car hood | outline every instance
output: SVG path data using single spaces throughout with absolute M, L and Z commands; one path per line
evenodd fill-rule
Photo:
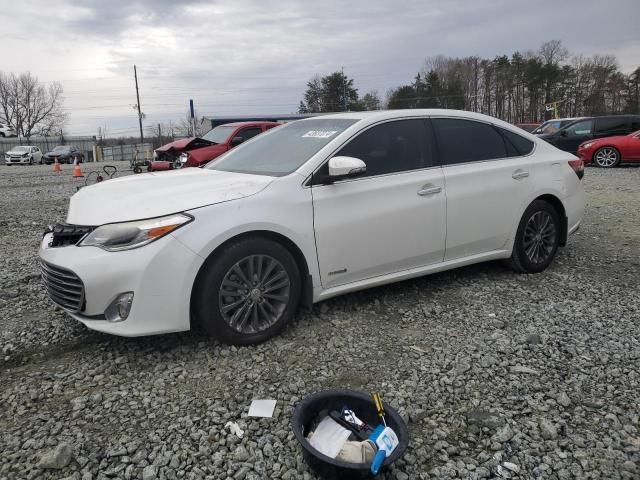
M 207 161 L 215 158 L 226 152 L 229 149 L 223 144 L 213 144 L 206 148 L 201 148 L 193 150 L 189 152 L 190 157 L 199 162 Z
M 156 152 L 179 151 L 187 151 L 195 148 L 199 148 L 210 145 L 214 144 L 213 142 L 197 137 L 189 137 L 191 138 L 180 139 L 170 143 L 164 145 L 160 147 L 155 150 Z
M 266 187 L 275 177 L 227 172 L 194 168 L 177 171 L 139 174 L 111 180 L 85 187 L 72 196 L 67 217 L 67 223 L 79 225 L 95 225 L 157 217 L 254 195 Z
M 583 141 L 582 144 L 592 142 L 595 144 L 606 143 L 608 143 L 615 140 L 616 141 L 621 140 L 627 137 L 626 135 L 616 135 L 618 136 L 603 137 L 603 138 L 587 140 Z

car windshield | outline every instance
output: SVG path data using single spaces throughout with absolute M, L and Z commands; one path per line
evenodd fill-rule
M 31 147 L 22 146 L 16 146 L 10 151 L 19 153 L 28 152 L 30 148 Z
M 226 142 L 230 135 L 234 132 L 237 127 L 233 126 L 226 126 L 223 125 L 216 127 L 203 136 L 202 138 L 211 142 L 220 144 L 221 143 L 226 143 Z
M 234 172 L 274 176 L 284 176 L 296 170 L 338 135 L 359 120 L 357 119 L 329 119 L 315 118 L 308 120 L 296 121 L 273 129 L 266 133 L 258 136 L 227 153 L 217 161 L 210 164 L 209 169 Z
M 58 146 L 53 149 L 53 152 L 65 152 L 70 150 L 70 147 L 66 146 Z

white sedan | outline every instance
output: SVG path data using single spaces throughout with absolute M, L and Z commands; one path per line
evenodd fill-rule
M 7 165 L 18 164 L 25 164 L 32 165 L 35 163 L 41 163 L 42 159 L 42 152 L 38 147 L 26 145 L 28 146 L 16 146 L 7 152 L 5 154 L 5 162 Z
M 580 225 L 585 204 L 582 161 L 507 123 L 481 114 L 449 110 L 403 110 L 336 114 L 297 121 L 276 128 L 237 147 L 203 169 L 189 169 L 168 173 L 152 173 L 111 180 L 82 189 L 71 198 L 66 224 L 55 225 L 44 236 L 39 253 L 45 285 L 52 300 L 89 328 L 118 335 L 135 336 L 187 330 L 197 325 L 221 341 L 239 345 L 260 342 L 280 332 L 298 308 L 344 293 L 489 260 L 505 259 L 516 271 L 534 273 L 547 269 L 558 249 Z

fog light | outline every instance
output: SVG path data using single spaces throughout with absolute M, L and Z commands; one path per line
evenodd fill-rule
M 134 296 L 134 292 L 125 292 L 118 295 L 105 311 L 105 316 L 108 321 L 117 322 L 126 320 L 130 312 Z

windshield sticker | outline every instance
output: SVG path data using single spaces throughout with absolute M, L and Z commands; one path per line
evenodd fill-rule
M 319 130 L 312 130 L 302 135 L 302 138 L 329 138 L 335 134 L 337 133 L 337 131 Z

